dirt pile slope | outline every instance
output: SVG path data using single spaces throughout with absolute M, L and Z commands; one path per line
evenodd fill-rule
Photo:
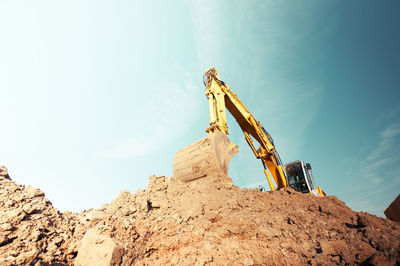
M 321 198 L 298 193 L 290 189 L 272 192 L 242 189 L 234 186 L 230 178 L 222 176 L 208 177 L 185 183 L 161 176 L 152 176 L 146 190 L 139 190 L 134 194 L 123 190 L 114 201 L 97 210 L 89 210 L 78 214 L 60 213 L 38 192 L 34 198 L 30 187 L 26 188 L 0 176 L 0 264 L 15 263 L 54 263 L 82 265 L 177 264 L 183 265 L 204 264 L 282 265 L 327 264 L 370 264 L 383 265 L 400 264 L 400 224 L 365 213 L 354 212 L 334 196 Z
M 80 240 L 86 231 L 86 227 L 83 224 L 79 226 L 78 216 L 69 212 L 61 213 L 53 207 L 50 201 L 44 197 L 44 193 L 41 190 L 28 186 L 19 185 L 9 179 L 9 177 L 0 174 L 0 265 L 14 265 L 33 264 L 40 261 L 50 263 L 66 263 L 73 260 L 77 253 L 77 248 Z

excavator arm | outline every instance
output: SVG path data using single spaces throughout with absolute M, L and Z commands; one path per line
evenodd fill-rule
M 228 131 L 226 115 L 226 108 L 236 120 L 243 132 L 246 140 L 257 158 L 261 160 L 264 167 L 264 171 L 271 190 L 276 190 L 271 178 L 271 174 L 278 188 L 283 188 L 287 187 L 285 175 L 282 166 L 282 162 L 271 137 L 268 133 L 224 82 L 220 80 L 216 68 L 210 68 L 205 73 L 203 79 L 206 89 L 206 94 L 209 103 L 210 121 L 210 126 L 205 130 L 211 135 L 218 131 L 228 135 Z M 253 138 L 257 141 L 259 145 L 258 150 L 254 145 Z
M 205 137 L 179 150 L 175 153 L 173 165 L 173 179 L 183 182 L 190 182 L 204 178 L 214 179 L 222 184 L 226 181 L 226 186 L 230 184 L 229 180 L 223 178 L 228 177 L 228 169 L 231 158 L 238 152 L 238 147 L 228 139 L 228 130 L 226 112 L 226 108 L 236 120 L 244 134 L 245 138 L 252 150 L 256 158 L 260 159 L 264 167 L 264 171 L 271 190 L 285 188 L 289 186 L 297 191 L 322 196 L 327 195 L 320 187 L 316 187 L 311 171 L 311 165 L 301 161 L 297 161 L 287 164 L 284 171 L 281 159 L 276 149 L 272 138 L 269 134 L 225 83 L 219 79 L 219 75 L 215 68 L 210 68 L 205 73 L 203 79 L 209 104 L 210 125 L 206 130 L 209 134 Z

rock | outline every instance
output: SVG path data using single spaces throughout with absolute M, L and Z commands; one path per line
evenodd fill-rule
M 7 235 L 4 235 L 6 234 L 0 232 L 0 246 L 2 246 L 6 244 L 7 244 L 8 239 Z
M 332 241 L 321 241 L 320 244 L 321 248 L 323 253 L 334 256 L 341 254 L 342 251 L 346 251 L 348 248 L 348 244 L 343 240 L 336 240 Z
M 42 197 L 45 195 L 44 192 L 43 192 L 39 189 L 33 187 L 29 185 L 25 190 L 27 194 L 27 195 L 29 198 Z
M 27 214 L 31 214 L 33 213 L 42 211 L 44 208 L 45 207 L 41 204 L 35 203 L 37 204 L 33 203 L 29 203 L 24 205 L 23 204 L 22 210 Z
M 32 262 L 37 256 L 39 252 L 36 248 L 33 248 L 32 250 L 25 252 L 19 254 L 16 258 L 16 263 L 19 265 L 30 265 Z
M 148 201 L 152 202 L 151 203 L 151 207 L 154 208 L 164 208 L 168 206 L 168 202 L 164 200 L 159 198 L 156 198 Z
M 8 175 L 8 171 L 6 167 L 4 166 L 0 166 L 0 176 L 4 176 Z
M 385 266 L 389 266 L 394 265 L 388 261 L 385 257 L 376 253 L 369 258 L 367 260 L 365 264 L 368 265 L 374 265 Z
M 0 225 L 0 230 L 3 231 L 3 232 L 12 230 L 13 227 L 12 226 L 10 223 L 5 223 Z
M 47 247 L 47 251 L 52 254 L 54 254 L 57 250 L 58 248 L 56 244 L 54 243 L 50 243 Z
M 22 220 L 24 216 L 24 212 L 21 209 L 17 208 L 19 209 L 14 209 L 7 211 L 5 217 L 7 217 L 9 222 L 18 222 Z
M 7 168 L 4 166 L 0 166 L 0 177 L 1 177 L 11 180 L 11 178 L 9 177 Z
M 254 265 L 254 261 L 253 260 L 249 258 L 245 258 L 243 262 L 243 265 L 250 266 L 250 265 Z
M 104 219 L 107 215 L 104 211 L 92 210 L 91 210 L 82 217 L 81 222 L 83 223 L 88 221 L 93 222 L 95 222 Z
M 85 235 L 83 239 L 76 258 L 75 261 L 75 265 L 118 265 L 122 262 L 122 257 L 124 253 L 124 249 L 118 242 L 111 238 L 100 234 L 96 229 L 90 229 Z

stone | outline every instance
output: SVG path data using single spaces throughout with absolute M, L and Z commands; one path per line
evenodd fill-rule
M 18 208 L 19 209 L 13 209 L 6 212 L 6 217 L 7 217 L 9 222 L 18 222 L 22 220 L 24 216 L 24 214 L 22 210 Z
M 342 240 L 337 240 L 333 241 L 321 241 L 320 244 L 321 248 L 323 253 L 334 256 L 338 255 L 343 251 L 347 250 L 348 248 L 346 241 Z
M 122 257 L 125 251 L 123 246 L 113 239 L 105 235 L 101 235 L 99 231 L 95 229 L 89 229 L 82 240 L 81 245 L 79 249 L 78 254 L 74 262 L 76 266 L 77 265 L 95 265 L 99 266 L 114 265 L 119 265 L 122 261 Z
M 0 229 L 4 232 L 5 231 L 11 231 L 13 227 L 12 226 L 10 223 L 5 223 L 0 225 Z
M 27 252 L 21 253 L 18 255 L 16 259 L 16 263 L 19 265 L 30 265 L 32 262 L 37 256 L 39 252 L 36 248 L 31 249 L 33 250 Z
M 35 188 L 30 185 L 29 186 L 25 188 L 25 192 L 26 192 L 28 197 L 32 198 L 39 197 L 43 197 L 45 195 L 44 192 L 43 192 L 39 189 Z
M 35 205 L 33 204 L 26 204 L 24 205 L 23 205 L 22 209 L 26 214 L 30 214 L 36 211 L 37 210 Z
M 253 260 L 249 258 L 245 258 L 243 262 L 243 265 L 249 266 L 254 264 L 254 261 Z
M 83 218 L 83 220 L 87 221 L 96 222 L 96 221 L 104 219 L 107 215 L 105 212 L 96 210 L 90 210 Z
M 11 180 L 10 176 L 8 175 L 8 171 L 6 167 L 4 166 L 0 166 L 0 177 L 1 177 Z
M 0 232 L 0 247 L 6 244 L 8 240 L 7 234 L 6 236 L 5 234 Z

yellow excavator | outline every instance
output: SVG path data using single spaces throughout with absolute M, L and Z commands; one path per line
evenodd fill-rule
M 271 190 L 287 188 L 288 186 L 298 191 L 304 193 L 311 193 L 318 196 L 323 196 L 327 194 L 320 188 L 316 186 L 311 171 L 311 165 L 302 161 L 296 161 L 283 166 L 279 155 L 276 149 L 272 138 L 259 122 L 253 116 L 240 100 L 220 78 L 216 68 L 210 68 L 204 73 L 203 80 L 209 105 L 210 125 L 206 130 L 210 135 L 180 150 L 175 154 L 173 168 L 173 177 L 184 182 L 217 174 L 227 175 L 229 162 L 232 157 L 238 152 L 238 147 L 229 140 L 228 136 L 228 129 L 226 115 L 226 108 L 236 120 L 244 134 L 246 140 L 256 157 L 261 160 L 268 183 Z M 254 145 L 253 137 L 259 144 L 258 150 Z

